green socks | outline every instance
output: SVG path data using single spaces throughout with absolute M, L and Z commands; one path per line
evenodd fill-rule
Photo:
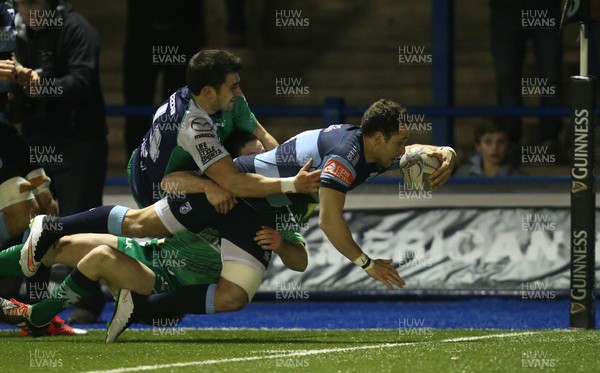
M 24 244 L 20 244 L 11 247 L 3 251 L 0 251 L 0 275 L 15 276 L 24 276 L 19 263 L 21 247 L 22 248 Z
M 54 316 L 89 296 L 93 291 L 96 282 L 88 278 L 76 268 L 59 286 L 47 299 L 31 306 L 32 308 L 30 320 L 35 325 L 42 326 L 50 322 Z

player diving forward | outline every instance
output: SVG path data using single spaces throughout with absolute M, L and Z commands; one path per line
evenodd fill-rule
M 243 198 L 245 203 L 239 203 L 226 215 L 220 215 L 211 207 L 204 194 L 188 194 L 182 199 L 170 197 L 161 200 L 153 206 L 138 211 L 105 207 L 69 217 L 58 218 L 36 217 L 32 225 L 32 231 L 22 251 L 22 258 L 35 258 L 44 255 L 50 245 L 61 236 L 82 232 L 111 233 L 118 231 L 127 236 L 143 237 L 149 235 L 164 236 L 186 230 L 196 232 L 206 227 L 215 227 L 222 236 L 221 249 L 224 257 L 236 264 L 229 268 L 235 271 L 230 277 L 235 286 L 221 287 L 221 279 L 218 284 L 186 286 L 160 296 L 145 297 L 131 293 L 138 317 L 187 313 L 201 314 L 239 310 L 251 299 L 259 285 L 271 257 L 253 241 L 255 232 L 262 226 L 274 226 L 282 207 L 293 204 L 306 206 L 319 202 L 319 226 L 339 252 L 389 288 L 403 286 L 404 282 L 391 264 L 391 260 L 370 259 L 355 242 L 343 217 L 343 210 L 346 192 L 397 164 L 400 155 L 404 153 L 409 133 L 401 121 L 407 112 L 399 104 L 386 100 L 378 100 L 363 115 L 360 128 L 349 125 L 334 125 L 325 129 L 303 132 L 271 151 L 252 157 L 238 157 L 235 164 L 242 172 L 252 172 L 273 177 L 287 177 L 295 174 L 307 159 L 313 159 L 315 166 L 323 168 L 319 195 L 282 194 L 263 198 Z M 426 147 L 442 164 L 430 177 L 430 185 L 437 188 L 448 180 L 455 163 L 455 152 L 450 148 Z M 36 268 L 35 260 L 30 269 L 23 259 L 21 263 L 24 272 Z M 125 323 L 113 324 L 116 329 L 125 327 Z M 58 225 L 60 230 L 46 229 Z M 128 320 L 118 314 L 116 319 Z M 123 312 L 134 312 L 131 307 Z

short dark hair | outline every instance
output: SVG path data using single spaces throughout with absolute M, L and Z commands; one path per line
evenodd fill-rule
M 386 140 L 399 131 L 400 125 L 402 124 L 407 112 L 406 109 L 399 104 L 390 100 L 380 99 L 374 103 L 367 109 L 363 115 L 361 123 L 361 129 L 363 134 L 369 136 L 374 136 L 377 131 L 382 132 Z
M 223 145 L 233 158 L 239 157 L 241 149 L 250 142 L 258 139 L 254 134 L 243 131 L 237 130 L 233 130 Z
M 506 118 L 498 117 L 494 117 L 496 118 L 486 120 L 481 123 L 475 128 L 474 135 L 475 144 L 480 144 L 481 139 L 484 135 L 498 132 L 503 132 L 509 137 L 508 123 Z
M 241 59 L 232 53 L 225 50 L 202 50 L 194 55 L 190 60 L 187 66 L 186 77 L 188 87 L 191 93 L 198 95 L 204 86 L 209 86 L 214 88 L 218 91 L 220 87 L 226 80 L 226 76 L 231 73 L 235 73 L 240 71 L 242 67 L 242 63 Z

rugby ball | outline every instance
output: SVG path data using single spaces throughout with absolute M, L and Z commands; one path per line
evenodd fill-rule
M 441 164 L 437 158 L 428 156 L 431 151 L 423 147 L 414 147 L 402 155 L 399 166 L 403 175 L 404 183 L 405 188 L 412 191 L 430 191 L 431 189 L 428 178 Z

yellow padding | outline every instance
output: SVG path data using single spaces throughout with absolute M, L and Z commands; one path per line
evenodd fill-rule
M 222 269 L 221 276 L 227 280 L 243 288 L 247 293 L 249 302 L 251 301 L 262 281 L 263 272 L 242 263 L 231 261 L 224 261 Z

